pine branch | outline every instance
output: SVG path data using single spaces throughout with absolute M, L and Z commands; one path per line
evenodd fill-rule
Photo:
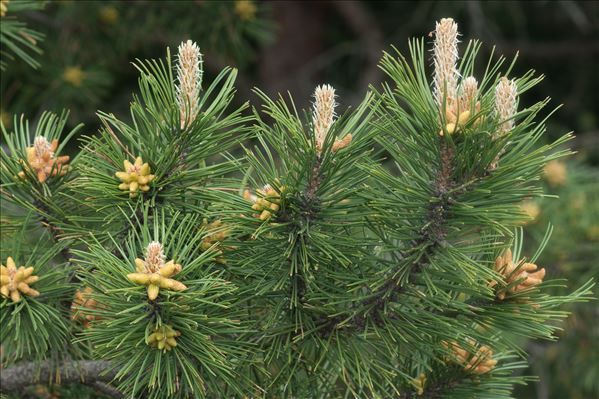
M 30 362 L 7 368 L 2 370 L 0 374 L 0 391 L 4 393 L 17 391 L 27 386 L 33 385 L 41 382 L 60 381 L 60 384 L 106 382 L 112 381 L 117 374 L 117 370 L 113 369 L 111 362 L 98 360 L 99 361 L 77 361 L 65 362 L 58 365 L 52 361 L 34 362 Z
M 318 189 L 322 181 L 322 176 L 320 175 L 320 171 L 322 163 L 322 158 L 320 154 L 316 160 L 315 164 L 311 173 L 310 179 L 308 185 L 305 190 L 304 195 L 307 200 L 308 201 L 313 203 L 317 200 L 316 196 L 316 192 Z
M 305 219 L 304 222 L 309 222 L 314 217 L 316 213 L 314 208 L 318 201 L 316 194 L 322 181 L 321 170 L 322 160 L 322 156 L 319 154 L 312 170 L 308 184 L 303 194 L 304 200 L 302 213 Z M 292 277 L 297 283 L 299 300 L 302 301 L 305 294 L 306 285 L 304 276 L 296 272 Z M 307 243 L 309 239 L 309 235 L 302 234 Z
M 452 201 L 449 195 L 452 189 L 457 184 L 452 178 L 453 168 L 453 151 L 446 142 L 440 142 L 440 162 L 439 171 L 433 185 L 434 200 L 429 210 L 418 238 L 412 241 L 412 246 L 401 253 L 401 258 L 407 258 L 416 251 L 421 250 L 423 251 L 410 266 L 407 284 L 414 284 L 415 278 L 422 270 L 440 243 L 445 239 L 446 233 L 444 225 L 447 217 L 448 207 Z M 385 282 L 379 290 L 357 307 L 363 309 L 352 316 L 354 327 L 363 328 L 368 312 L 374 311 L 371 316 L 377 325 L 383 324 L 380 314 L 388 302 L 395 301 L 400 293 L 406 289 L 406 284 L 401 285 L 396 272 Z M 341 316 L 327 320 L 321 328 L 322 334 L 327 336 L 333 331 L 339 323 L 346 319 Z M 458 194 L 466 191 L 464 187 Z

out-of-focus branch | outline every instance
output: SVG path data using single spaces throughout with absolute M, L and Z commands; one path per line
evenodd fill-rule
M 573 140 L 572 145 L 575 149 L 580 150 L 587 149 L 587 150 L 595 147 L 599 147 L 599 131 L 589 131 L 585 132 L 581 132 L 581 134 L 577 134 L 575 140 Z
M 40 383 L 50 383 L 59 379 L 61 384 L 81 383 L 90 384 L 97 382 L 110 382 L 115 378 L 117 371 L 111 367 L 114 365 L 108 361 L 99 360 L 93 361 L 78 361 L 64 362 L 59 364 L 50 361 L 34 362 L 30 362 L 21 364 L 0 370 L 0 392 L 12 392 L 20 390 L 28 386 Z M 110 387 L 112 392 L 119 392 Z M 105 383 L 103 387 L 107 386 Z
M 112 398 L 119 399 L 125 398 L 125 395 L 123 394 L 118 390 L 114 387 L 108 384 L 103 382 L 96 381 L 88 385 L 94 388 L 98 391 Z

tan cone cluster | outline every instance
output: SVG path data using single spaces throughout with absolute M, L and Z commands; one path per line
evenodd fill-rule
M 547 163 L 544 168 L 544 177 L 548 184 L 553 187 L 562 186 L 567 182 L 567 167 L 565 163 L 561 161 L 557 160 L 552 160 Z
M 70 84 L 75 87 L 81 87 L 87 74 L 78 66 L 68 66 L 64 71 L 62 76 L 64 81 Z
M 78 290 L 76 291 L 74 300 L 71 306 L 72 320 L 81 322 L 85 328 L 89 327 L 91 321 L 98 320 L 101 318 L 94 314 L 89 313 L 88 310 L 101 309 L 104 307 L 91 297 L 94 291 L 91 287 L 87 287 L 82 290 L 84 291 Z
M 531 219 L 527 221 L 523 224 L 527 224 L 536 222 L 541 212 L 541 210 L 538 204 L 533 201 L 526 201 L 521 204 L 520 203 L 520 208 L 524 214 L 525 214 Z
M 424 388 L 426 383 L 427 378 L 425 373 L 421 373 L 417 378 L 412 379 L 412 385 L 415 387 L 417 395 L 421 396 L 424 392 Z
M 252 209 L 259 212 L 258 214 L 254 214 L 254 216 L 262 221 L 265 221 L 270 219 L 274 213 L 278 211 L 280 207 L 280 197 L 279 193 L 283 190 L 282 186 L 278 193 L 271 185 L 267 184 L 260 190 L 256 190 L 256 195 L 251 194 L 249 190 L 244 190 L 243 197 L 248 201 L 253 202 Z
M 543 268 L 537 271 L 537 265 L 532 263 L 525 263 L 520 267 L 513 262 L 512 255 L 512 251 L 509 249 L 504 252 L 503 256 L 496 257 L 495 266 L 495 271 L 504 276 L 505 284 L 508 285 L 517 281 L 521 282 L 513 286 L 508 289 L 500 288 L 497 291 L 497 296 L 501 301 L 509 294 L 513 294 L 522 291 L 530 289 L 543 281 L 545 274 L 545 269 Z M 493 287 L 497 285 L 497 281 L 492 281 L 490 285 Z
M 182 334 L 179 331 L 175 330 L 169 325 L 163 325 L 156 327 L 152 333 L 148 336 L 146 342 L 148 346 L 154 347 L 165 352 L 168 351 L 177 346 L 176 337 L 178 337 Z
M 476 118 L 470 122 L 474 126 L 478 125 L 483 119 L 479 116 L 480 108 L 480 101 L 477 101 L 478 91 L 478 81 L 471 76 L 463 80 L 461 87 L 461 92 L 454 97 L 450 96 L 446 97 L 445 112 L 445 120 L 446 124 L 445 129 L 449 135 L 456 132 L 468 122 L 470 121 L 471 116 Z M 440 130 L 440 135 L 444 136 L 444 131 Z
M 165 263 L 165 257 L 163 252 L 162 245 L 158 242 L 151 242 L 146 249 L 146 259 L 144 260 L 137 258 L 135 260 L 136 269 L 137 273 L 131 273 L 127 275 L 128 279 L 135 284 L 147 286 L 147 294 L 149 300 L 155 300 L 157 297 L 161 288 L 174 291 L 182 291 L 187 288 L 184 284 L 171 278 L 182 270 L 181 265 L 177 264 L 172 260 Z
M 451 350 L 452 354 L 451 358 L 448 360 L 461 366 L 468 372 L 479 375 L 484 374 L 492 370 L 497 365 L 497 360 L 492 358 L 493 352 L 489 346 L 485 345 L 478 345 L 474 339 L 468 339 L 468 342 L 472 347 L 477 348 L 476 353 L 472 354 L 460 346 L 457 342 L 453 341 L 449 343 L 445 342 L 442 342 L 442 346 L 446 349 Z
M 123 182 L 119 185 L 119 189 L 130 192 L 129 193 L 130 198 L 136 198 L 139 192 L 146 192 L 150 189 L 149 184 L 156 177 L 151 172 L 148 162 L 144 163 L 141 157 L 137 157 L 133 164 L 127 160 L 124 160 L 124 171 L 115 172 L 116 177 L 120 179 Z
M 229 231 L 226 227 L 221 220 L 216 220 L 210 223 L 208 223 L 207 219 L 204 219 L 202 226 L 206 229 L 206 234 L 202 240 L 200 246 L 203 251 L 206 251 L 214 246 L 213 250 L 217 251 L 215 261 L 222 264 L 226 264 L 221 243 L 227 238 Z
M 253 0 L 236 0 L 235 3 L 234 10 L 241 20 L 246 21 L 250 21 L 255 19 L 257 8 Z
M 59 175 L 62 176 L 70 169 L 67 163 L 69 160 L 69 156 L 63 156 L 55 157 L 55 152 L 58 146 L 58 142 L 55 138 L 51 143 L 43 136 L 37 136 L 34 141 L 34 146 L 26 148 L 27 161 L 21 159 L 21 163 L 25 169 L 31 170 L 37 177 L 39 183 L 44 183 L 48 177 Z M 21 179 L 26 177 L 25 171 L 22 171 L 18 174 Z
M 352 134 L 350 133 L 345 135 L 342 139 L 336 139 L 333 144 L 331 148 L 331 152 L 336 152 L 348 146 L 351 142 L 353 138 Z
M 18 302 L 22 299 L 22 295 L 25 295 L 34 297 L 40 295 L 38 291 L 30 287 L 30 285 L 38 281 L 40 277 L 32 275 L 34 268 L 21 266 L 18 269 L 12 257 L 8 257 L 5 265 L 0 265 L 0 293 L 5 297 L 10 298 L 14 303 Z
M 8 10 L 8 6 L 9 0 L 0 0 L 0 17 L 4 17 L 6 14 Z
M 110 6 L 103 6 L 99 11 L 99 18 L 101 22 L 107 25 L 114 25 L 118 22 L 119 18 L 119 12 L 116 7 Z

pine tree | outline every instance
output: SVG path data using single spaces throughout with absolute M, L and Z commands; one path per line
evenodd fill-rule
M 24 119 L 15 119 L 11 133 L 2 125 L 4 143 L 1 171 L 3 208 L 2 233 L 2 392 L 17 392 L 35 381 L 95 384 L 106 392 L 133 398 L 195 397 L 394 398 L 509 398 L 514 385 L 533 380 L 516 372 L 526 366 L 523 338 L 553 340 L 566 303 L 590 300 L 590 280 L 568 295 L 556 295 L 552 288 L 564 285 L 537 261 L 549 237 L 533 252 L 523 252 L 521 201 L 544 195 L 539 179 L 546 164 L 571 153 L 557 148 L 571 138 L 569 134 L 549 145 L 537 145 L 544 132 L 543 110 L 548 100 L 523 108 L 518 97 L 542 80 L 531 72 L 515 79 L 503 57 L 489 60 L 483 73 L 475 73 L 480 42 L 469 42 L 460 59 L 457 23 L 443 18 L 434 30 L 433 73 L 428 74 L 424 38 L 410 42 L 411 58 L 385 53 L 380 65 L 389 82 L 367 93 L 359 106 L 337 114 L 339 99 L 330 84 L 315 88 L 313 110 L 297 111 L 291 96 L 272 99 L 257 89 L 263 110 L 233 107 L 236 70 L 226 68 L 209 84 L 203 81 L 202 57 L 196 43 L 183 41 L 175 58 L 137 62 L 139 93 L 132 98 L 129 123 L 110 113 L 98 112 L 102 127 L 97 134 L 84 137 L 73 159 L 63 154 L 65 146 L 78 129 L 63 133 L 67 115 L 44 114 L 32 132 Z

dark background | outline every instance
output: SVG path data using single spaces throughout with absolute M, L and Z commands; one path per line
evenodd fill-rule
M 467 41 L 475 37 L 485 42 L 478 59 L 485 64 L 492 48 L 509 59 L 520 53 L 512 76 L 519 76 L 531 68 L 547 77 L 542 83 L 522 97 L 521 104 L 529 104 L 551 96 L 553 106 L 564 104 L 548 124 L 547 141 L 574 130 L 577 137 L 571 145 L 577 151 L 576 160 L 587 167 L 599 166 L 599 1 L 248 1 L 59 1 L 47 2 L 44 10 L 23 12 L 18 15 L 29 27 L 45 34 L 45 40 L 37 45 L 45 52 L 37 58 L 42 67 L 34 69 L 19 60 L 10 63 L 0 79 L 2 120 L 9 128 L 14 114 L 23 114 L 33 120 L 44 110 L 71 109 L 71 127 L 83 121 L 85 134 L 91 134 L 98 129 L 97 110 L 113 113 L 126 121 L 131 93 L 137 90 L 137 71 L 130 63 L 137 58 L 163 58 L 168 45 L 173 55 L 180 41 L 190 38 L 199 44 L 204 55 L 205 82 L 209 82 L 225 65 L 239 68 L 237 102 L 249 100 L 256 107 L 260 106 L 251 88 L 258 87 L 270 94 L 292 92 L 297 106 L 308 107 L 314 87 L 322 82 L 336 86 L 341 113 L 344 108 L 358 103 L 370 85 L 379 86 L 384 77 L 377 65 L 383 51 L 390 51 L 393 45 L 406 56 L 408 39 L 412 37 L 426 37 L 440 18 L 451 17 L 458 22 L 464 49 Z M 517 389 L 516 398 L 588 398 L 599 394 L 596 383 L 584 384 L 569 372 L 568 360 L 548 366 L 544 362 L 562 358 L 582 342 L 575 337 L 565 346 L 531 346 L 533 373 L 543 374 L 540 383 Z M 588 371 L 599 368 L 596 355 Z M 589 350 L 599 352 L 598 343 L 591 343 Z M 544 356 L 551 351 L 561 351 L 562 355 Z M 591 197 L 591 206 L 598 206 L 599 200 Z M 587 259 L 589 266 L 599 259 Z
M 239 101 L 256 100 L 250 89 L 258 87 L 270 94 L 291 91 L 298 105 L 309 105 L 310 96 L 316 84 L 327 82 L 337 87 L 341 107 L 356 104 L 370 84 L 377 86 L 384 78 L 377 65 L 383 51 L 390 51 L 392 44 L 406 55 L 408 38 L 426 36 L 434 27 L 434 22 L 443 17 L 451 17 L 458 21 L 464 44 L 474 37 L 484 42 L 479 59 L 485 62 L 492 47 L 510 59 L 518 52 L 520 57 L 513 74 L 518 75 L 532 68 L 547 79 L 521 100 L 528 104 L 546 97 L 553 97 L 553 105 L 564 105 L 551 122 L 548 138 L 554 138 L 572 129 L 577 135 L 576 148 L 583 151 L 588 162 L 598 164 L 599 114 L 599 3 L 595 1 L 439 1 L 284 1 L 252 2 L 257 11 L 244 16 L 237 11 L 235 2 L 198 0 L 173 2 L 163 1 L 72 1 L 48 2 L 45 10 L 27 13 L 24 18 L 31 27 L 48 35 L 40 46 L 45 52 L 38 58 L 42 66 L 37 72 L 22 64 L 11 64 L 2 80 L 2 111 L 5 116 L 15 113 L 33 116 L 42 109 L 72 109 L 73 123 L 83 121 L 92 132 L 96 126 L 95 111 L 99 109 L 125 117 L 131 93 L 136 87 L 136 72 L 130 62 L 137 58 L 164 57 L 166 45 L 174 53 L 180 40 L 190 38 L 198 42 L 203 52 L 208 79 L 227 64 L 239 68 Z M 63 80 L 64 70 L 73 66 L 81 68 L 86 77 L 78 88 Z

